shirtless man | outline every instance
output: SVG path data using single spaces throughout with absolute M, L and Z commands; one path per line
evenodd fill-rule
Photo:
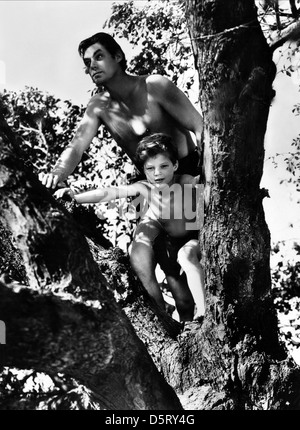
M 101 32 L 81 42 L 79 46 L 79 52 L 85 64 L 86 72 L 99 89 L 104 90 L 96 94 L 90 99 L 83 117 L 73 139 L 60 156 L 52 172 L 40 176 L 44 185 L 49 188 L 55 188 L 60 181 L 64 181 L 74 170 L 81 160 L 83 153 L 88 149 L 100 126 L 102 123 L 110 132 L 112 137 L 128 155 L 133 162 L 138 143 L 145 134 L 159 132 L 170 135 L 178 150 L 179 160 L 183 160 L 187 156 L 193 154 L 196 147 L 189 131 L 194 133 L 198 148 L 201 149 L 201 138 L 203 126 L 202 117 L 184 94 L 167 78 L 160 75 L 134 76 L 126 73 L 126 61 L 125 56 L 121 48 L 110 35 Z
M 194 176 L 199 174 L 199 150 L 201 150 L 201 139 L 203 127 L 202 117 L 185 95 L 167 78 L 160 75 L 134 76 L 126 73 L 126 58 L 121 48 L 108 33 L 98 33 L 82 41 L 79 46 L 79 52 L 85 65 L 86 71 L 100 91 L 90 99 L 80 124 L 72 140 L 62 153 L 53 169 L 50 173 L 40 174 L 40 179 L 45 186 L 54 189 L 72 173 L 81 160 L 83 153 L 88 149 L 100 126 L 104 125 L 117 143 L 128 155 L 135 165 L 135 155 L 138 143 L 146 134 L 155 133 L 164 133 L 170 136 L 178 151 L 179 165 L 177 173 L 182 174 L 187 173 Z M 148 275 L 155 276 L 155 264 L 153 250 L 136 243 L 131 250 L 131 264 L 144 284 L 151 281 Z M 196 146 L 190 132 L 195 136 Z

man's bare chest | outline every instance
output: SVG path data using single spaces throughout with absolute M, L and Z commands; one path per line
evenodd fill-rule
M 123 139 L 127 139 L 131 136 L 134 140 L 138 139 L 151 129 L 156 129 L 162 118 L 162 111 L 160 106 L 149 96 L 145 97 L 141 97 L 141 101 L 136 99 L 125 103 L 114 100 L 110 100 L 106 105 L 105 109 L 102 110 L 101 117 L 102 122 L 103 122 L 113 135 Z

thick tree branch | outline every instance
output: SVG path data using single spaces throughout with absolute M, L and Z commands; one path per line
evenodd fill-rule
M 296 19 L 297 19 L 299 15 L 299 11 L 296 6 L 295 0 L 289 0 L 291 10 L 292 14 L 292 16 Z
M 269 44 L 270 47 L 273 52 L 280 47 L 283 46 L 284 43 L 289 41 L 293 42 L 298 41 L 300 40 L 300 21 L 295 21 L 285 28 L 280 31 L 273 32 L 270 38 L 272 40 Z
M 174 392 L 158 372 L 145 347 L 136 335 L 127 317 L 116 303 L 104 277 L 93 259 L 85 238 L 78 230 L 76 224 L 66 211 L 49 195 L 37 178 L 24 168 L 24 163 L 13 151 L 7 134 L 3 131 L 0 140 L 0 221 L 11 233 L 16 247 L 20 250 L 29 283 L 19 292 L 13 286 L 6 288 L 2 285 L 0 318 L 7 323 L 8 348 L 7 355 L 8 365 L 26 368 L 33 367 L 52 372 L 62 372 L 74 377 L 98 395 L 102 406 L 111 409 L 182 409 L 179 401 Z

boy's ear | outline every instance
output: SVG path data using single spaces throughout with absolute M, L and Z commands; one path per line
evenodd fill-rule
M 174 171 L 176 171 L 177 170 L 179 165 L 177 160 L 176 163 L 174 165 Z

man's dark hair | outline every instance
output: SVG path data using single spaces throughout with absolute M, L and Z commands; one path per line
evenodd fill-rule
M 79 54 L 82 58 L 87 48 L 96 43 L 99 43 L 104 46 L 104 47 L 114 58 L 120 52 L 123 58 L 120 63 L 122 70 L 125 71 L 127 67 L 127 61 L 124 53 L 122 49 L 112 36 L 107 33 L 99 32 L 88 38 L 80 42 L 78 49 Z
M 175 164 L 178 160 L 178 154 L 177 149 L 172 142 L 171 137 L 163 133 L 155 133 L 145 137 L 139 142 L 136 153 L 136 162 L 139 168 L 142 169 L 145 163 L 150 157 L 154 157 L 159 154 L 167 154 L 173 164 Z

